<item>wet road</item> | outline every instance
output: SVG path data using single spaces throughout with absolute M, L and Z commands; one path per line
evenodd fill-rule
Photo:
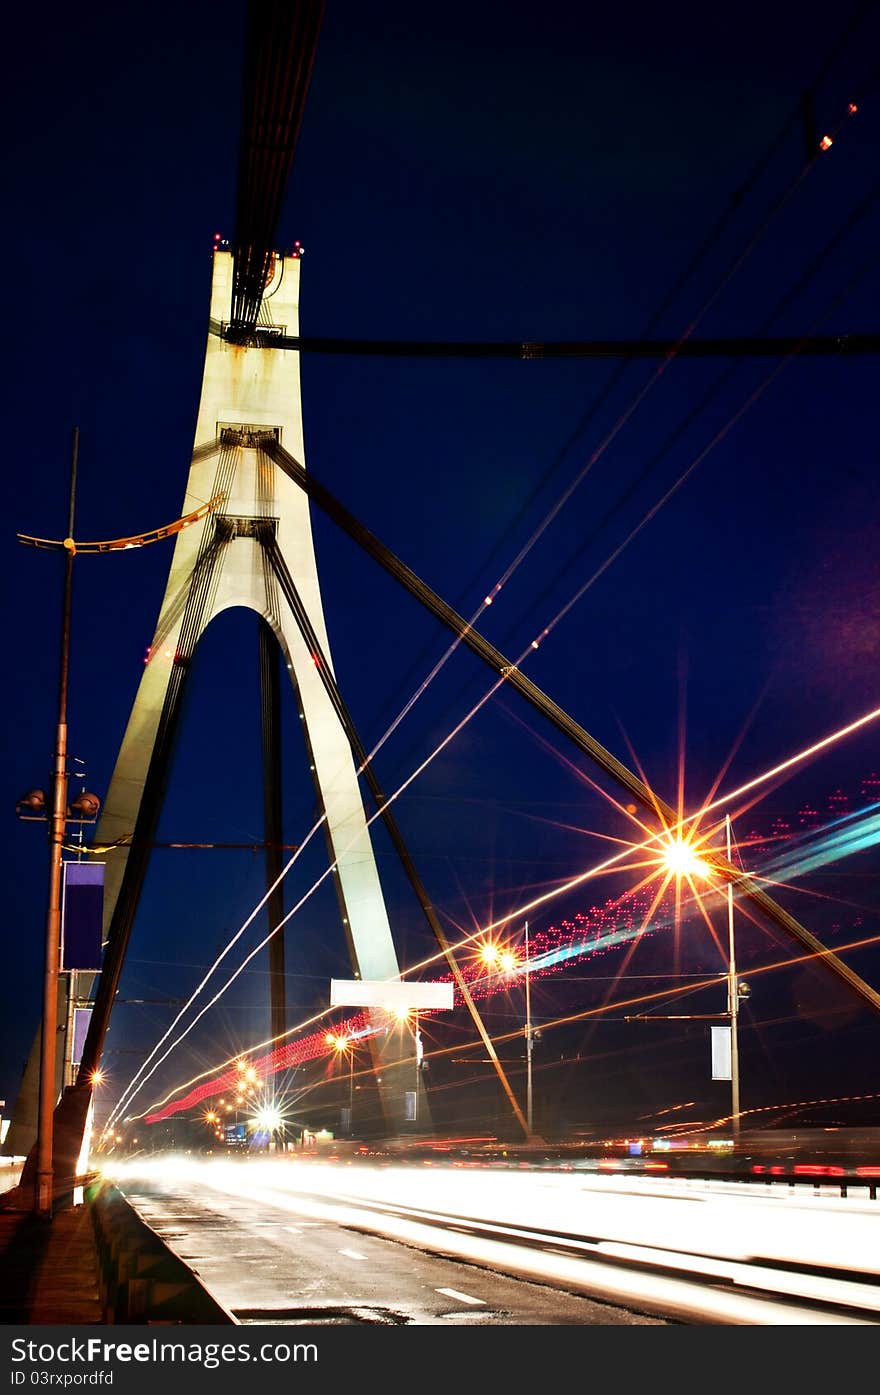
M 239 1320 L 312 1321 L 323 1311 L 329 1320 L 401 1323 L 639 1325 L 659 1322 L 733 1324 L 874 1325 L 880 1322 L 880 1206 L 841 1196 L 800 1196 L 644 1178 L 602 1177 L 543 1171 L 329 1164 L 301 1161 L 163 1159 L 129 1164 L 117 1181 L 137 1210 Z
M 143 1218 L 198 1275 L 205 1287 L 242 1322 L 304 1323 L 442 1324 L 451 1326 L 524 1325 L 664 1325 L 661 1319 L 444 1257 L 354 1228 L 343 1220 L 315 1219 L 308 1204 L 275 1206 L 264 1199 L 217 1194 L 199 1187 L 130 1181 L 122 1189 Z

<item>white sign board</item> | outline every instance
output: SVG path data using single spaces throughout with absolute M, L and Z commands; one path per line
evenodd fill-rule
M 405 1009 L 418 1011 L 451 1010 L 454 1004 L 454 990 L 452 981 L 444 982 L 407 982 L 399 980 L 374 981 L 370 980 L 342 980 L 332 979 L 330 987 L 330 1006 L 360 1006 L 384 1008 L 391 1010 Z
M 731 1030 L 729 1026 L 714 1026 L 710 1029 L 711 1037 L 712 1080 L 732 1080 Z

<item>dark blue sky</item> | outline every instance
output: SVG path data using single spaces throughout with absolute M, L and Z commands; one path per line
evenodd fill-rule
M 857 5 L 603 6 L 477 2 L 465 14 L 385 0 L 373 7 L 329 0 L 278 241 L 303 243 L 301 333 L 396 339 L 554 340 L 638 336 L 780 132 L 814 76 L 817 126 L 835 145 L 805 173 L 801 127 L 795 120 L 655 332 L 677 337 L 701 314 L 697 335 L 876 331 L 880 315 L 873 182 L 877 167 L 876 4 L 844 44 Z M 159 1 L 136 15 L 105 4 L 18 12 L 8 52 L 5 383 L 8 432 L 0 555 L 4 595 L 7 948 L 0 1095 L 12 1100 L 38 1013 L 47 861 L 40 826 L 16 823 L 14 800 L 47 777 L 55 722 L 61 561 L 17 544 L 15 532 L 63 536 L 71 430 L 81 428 L 77 537 L 115 537 L 155 527 L 179 515 L 200 389 L 213 233 L 233 234 L 244 5 L 172 6 Z M 876 360 L 838 357 L 789 363 L 572 610 L 528 664 L 527 674 L 596 736 L 673 800 L 682 729 L 689 803 L 700 799 L 739 740 L 726 789 L 878 704 Z M 773 360 L 634 363 L 584 426 L 616 367 L 615 361 L 449 361 L 306 355 L 302 367 L 306 465 L 440 594 L 468 615 L 647 384 L 651 389 L 517 571 L 483 625 L 489 639 L 515 656 L 604 562 L 777 367 Z M 545 745 L 590 768 L 512 694 L 485 710 L 399 801 L 399 821 L 449 930 L 521 904 L 525 889 L 577 873 L 604 845 L 570 829 L 626 830 Z M 244 841 L 260 837 L 256 637 L 252 617 L 233 614 L 211 629 L 199 654 L 159 839 Z M 77 561 L 69 738 L 95 792 L 105 793 L 162 597 L 171 544 Z M 314 531 L 336 672 L 365 742 L 370 747 L 447 644 L 438 626 L 322 518 Z M 155 852 L 120 996 L 180 998 L 261 893 L 261 862 L 251 853 Z M 864 1011 L 797 1028 L 797 977 L 779 975 L 754 1011 L 751 1055 L 754 1073 L 778 1101 L 868 1088 L 879 1026 Z M 377 771 L 393 790 L 488 685 L 476 659 L 460 654 L 383 751 Z M 820 936 L 877 924 L 876 855 L 869 851 L 818 874 L 785 901 Z M 288 928 L 293 1017 L 326 1003 L 328 977 L 348 971 L 333 896 L 318 894 Z M 813 763 L 767 799 L 764 822 L 841 788 L 858 804 L 862 779 L 879 765 L 872 727 Z M 263 1033 L 265 975 L 255 973 L 167 1068 L 170 1083 Z M 108 1070 L 122 1083 L 138 1058 L 119 1053 L 156 1039 L 169 1010 L 119 1005 L 108 1045 Z M 376 843 L 403 964 L 423 953 L 426 934 L 382 837 Z M 288 724 L 286 836 L 298 842 L 311 824 L 313 798 L 296 729 Z M 705 1075 L 702 1039 L 672 1040 L 649 1092 L 654 1104 L 676 1102 L 681 1059 Z M 724 371 L 730 376 L 607 524 L 602 521 Z M 648 1038 L 621 1037 L 610 1061 L 657 1059 L 661 1026 Z M 621 888 L 600 884 L 545 913 L 548 924 Z M 632 1108 L 644 1104 L 639 1064 L 617 1072 Z M 849 961 L 878 984 L 878 954 Z M 781 941 L 763 936 L 754 952 L 783 953 Z

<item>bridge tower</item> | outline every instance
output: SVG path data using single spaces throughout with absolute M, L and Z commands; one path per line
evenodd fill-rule
M 119 754 L 95 840 L 109 844 L 134 833 L 131 850 L 108 858 L 105 891 L 105 933 L 110 947 L 130 930 L 131 902 L 139 894 L 145 837 L 155 825 L 187 670 L 201 635 L 216 616 L 237 605 L 261 616 L 261 668 L 268 841 L 281 842 L 276 800 L 277 758 L 272 673 L 274 640 L 293 684 L 315 784 L 335 868 L 337 892 L 355 976 L 373 980 L 399 979 L 399 968 L 350 743 L 319 671 L 321 663 L 331 664 L 307 499 L 260 446 L 270 439 L 304 463 L 299 354 L 273 349 L 271 328 L 286 336 L 299 334 L 300 257 L 276 255 L 271 259 L 259 317 L 260 342 L 232 343 L 219 332 L 229 323 L 233 286 L 233 253 L 215 248 L 208 335 L 193 455 L 186 486 L 184 513 L 222 492 L 225 501 L 200 524 L 178 534 L 156 631 Z M 283 1031 L 283 931 L 269 945 L 273 983 L 272 1031 Z M 315 654 L 291 605 L 303 609 L 320 649 Z M 269 902 L 270 929 L 280 920 L 281 897 Z M 399 1116 L 396 1099 L 389 1091 L 382 1100 L 387 1111 Z M 280 853 L 274 860 L 276 874 L 281 872 Z
M 78 1080 L 56 1111 L 56 1175 L 71 1174 L 85 1126 L 92 1070 L 97 1067 L 158 821 L 189 669 L 199 639 L 213 619 L 231 607 L 245 607 L 260 616 L 260 656 L 268 877 L 270 884 L 281 871 L 280 827 L 277 651 L 292 681 L 335 872 L 336 888 L 354 976 L 374 980 L 400 979 L 399 967 L 359 785 L 351 741 L 330 695 L 335 687 L 306 494 L 272 461 L 268 447 L 275 441 L 299 462 L 305 462 L 298 353 L 272 348 L 273 329 L 286 336 L 298 335 L 300 256 L 275 254 L 269 266 L 256 333 L 237 343 L 223 336 L 232 311 L 233 252 L 214 248 L 208 336 L 194 447 L 185 493 L 184 514 L 222 493 L 224 502 L 202 520 L 178 533 L 157 625 L 94 839 L 97 845 L 116 845 L 105 866 L 104 960 Z M 373 1037 L 374 1063 L 382 1067 L 379 1091 L 387 1129 L 396 1133 L 406 1126 L 405 1086 L 394 1065 L 401 1034 Z M 272 1034 L 284 1031 L 282 930 L 269 942 Z M 280 888 L 267 902 L 271 930 L 281 921 Z M 416 1115 L 427 1122 L 426 1100 L 421 1090 Z

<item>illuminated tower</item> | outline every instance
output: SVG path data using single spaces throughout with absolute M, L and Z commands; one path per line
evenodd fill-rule
M 244 606 L 261 616 L 277 640 L 296 690 L 317 791 L 327 822 L 356 970 L 362 978 L 384 979 L 400 976 L 350 746 L 284 592 L 267 560 L 267 545 L 281 554 L 326 657 L 329 652 L 306 497 L 259 448 L 260 439 L 270 434 L 301 462 L 304 458 L 298 354 L 267 347 L 234 345 L 213 331 L 208 338 L 193 457 L 186 486 L 184 513 L 222 492 L 225 502 L 197 526 L 178 534 L 157 628 L 120 751 L 96 839 L 105 844 L 132 834 L 149 793 L 149 775 L 176 700 L 175 677 L 182 678 L 199 638 L 213 618 L 230 607 Z M 299 257 L 275 257 L 264 296 L 260 325 L 272 325 L 287 335 L 298 335 Z M 233 254 L 218 250 L 214 255 L 210 319 L 214 330 L 228 321 L 232 287 Z M 108 860 L 106 891 L 107 914 L 114 912 L 127 861 L 116 854 Z
M 178 535 L 157 627 L 117 761 L 96 839 L 103 844 L 147 832 L 155 822 L 186 673 L 201 634 L 216 616 L 234 605 L 249 608 L 261 616 L 265 775 L 272 774 L 271 691 L 271 636 L 276 640 L 295 689 L 311 767 L 335 865 L 338 893 L 356 977 L 381 980 L 399 977 L 399 969 L 349 741 L 318 668 L 330 660 L 307 499 L 260 447 L 271 438 L 302 463 L 304 458 L 298 354 L 272 347 L 272 333 L 298 335 L 299 255 L 272 258 L 256 335 L 247 345 L 230 342 L 219 333 L 228 322 L 232 295 L 233 254 L 215 249 L 208 339 L 192 461 L 187 482 L 183 512 L 222 493 L 224 502 L 203 521 Z M 131 862 L 137 847 L 127 856 L 114 853 L 106 868 L 106 931 L 125 935 L 126 901 L 136 900 L 141 878 Z M 282 934 L 274 937 L 276 986 L 283 969 Z M 319 646 L 317 655 L 304 636 L 300 607 Z M 273 1030 L 284 1027 L 276 997 Z
M 259 617 L 268 883 L 281 873 L 277 645 L 294 687 L 302 729 L 335 869 L 336 887 L 355 977 L 373 980 L 400 979 L 399 968 L 360 790 L 351 741 L 333 700 L 333 679 L 306 494 L 273 462 L 265 447 L 275 441 L 300 463 L 304 458 L 298 354 L 272 345 L 276 334 L 298 335 L 299 255 L 272 257 L 255 334 L 240 344 L 222 336 L 231 312 L 234 254 L 215 247 L 208 338 L 193 454 L 186 485 L 184 515 L 220 494 L 221 505 L 178 534 L 159 618 L 95 836 L 96 845 L 116 845 L 106 859 L 104 907 L 105 956 L 80 1073 L 81 1099 L 61 1102 L 57 1144 L 69 1158 L 84 1124 L 86 1082 L 100 1055 L 161 809 L 189 669 L 199 639 L 214 618 L 231 607 L 247 607 Z M 381 1096 L 387 1124 L 398 1126 L 405 1120 L 402 1087 L 393 1085 L 391 1036 L 374 1047 L 383 1066 Z M 283 931 L 269 941 L 272 1031 L 283 1032 Z M 280 923 L 280 890 L 267 900 L 270 929 Z

